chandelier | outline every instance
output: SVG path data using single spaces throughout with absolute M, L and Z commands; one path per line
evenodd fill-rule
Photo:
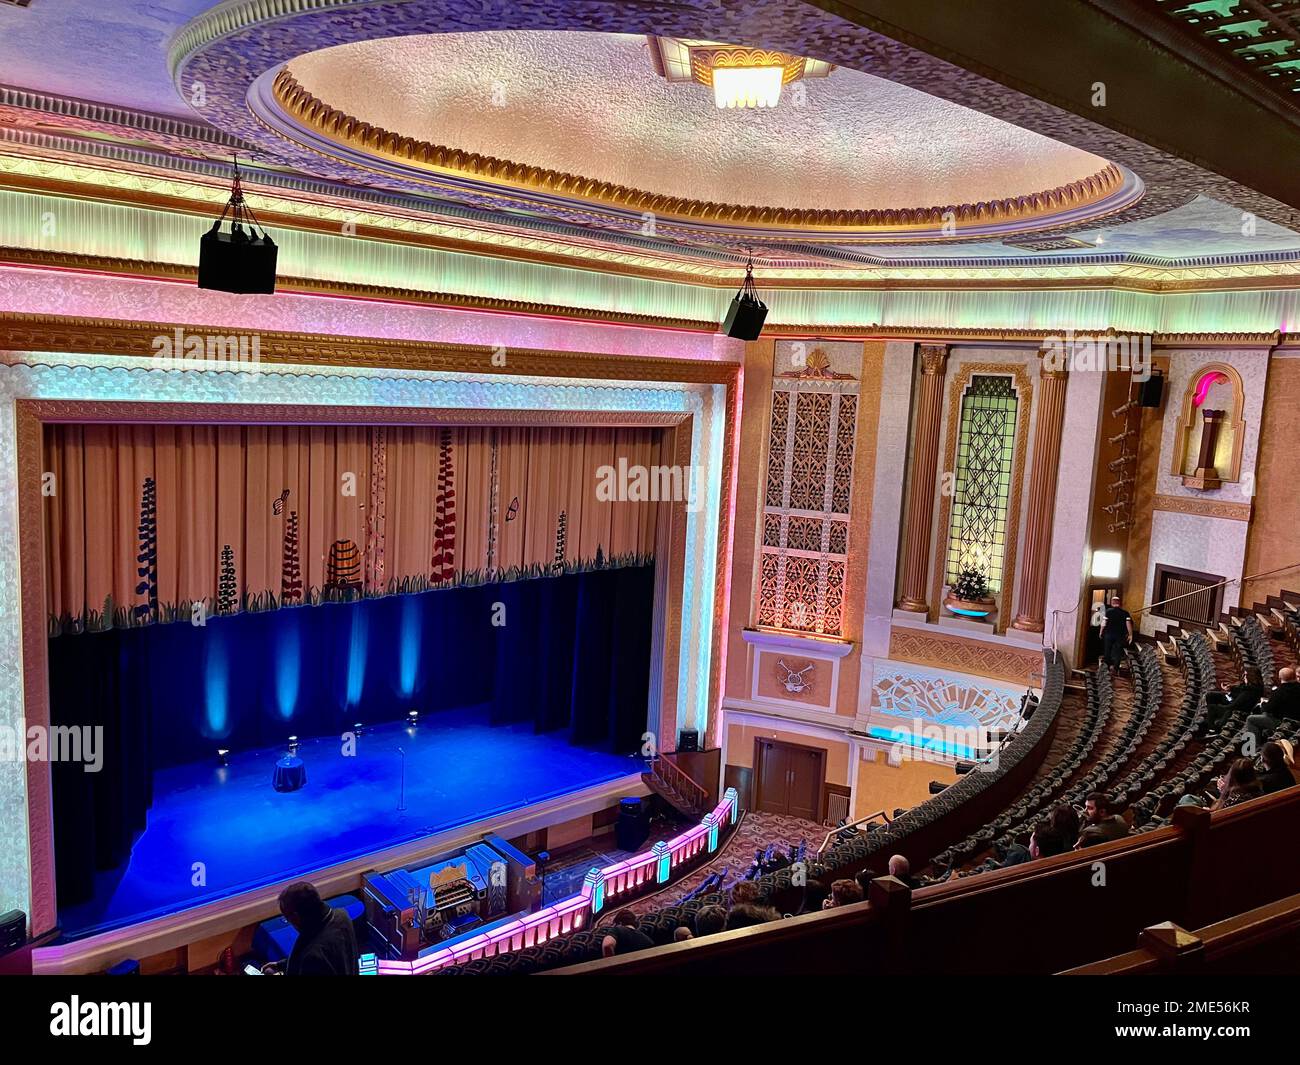
M 802 80 L 827 76 L 833 68 L 830 64 L 773 50 L 673 38 L 651 37 L 651 57 L 658 73 L 670 82 L 692 82 L 713 88 L 715 105 L 721 109 L 748 108 L 771 108 L 777 106 L 784 86 Z

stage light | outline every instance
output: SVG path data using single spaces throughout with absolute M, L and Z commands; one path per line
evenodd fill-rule
M 299 744 L 298 738 L 295 734 L 288 737 L 288 750 L 289 754 L 296 754 Z
M 354 724 L 353 729 L 354 736 L 359 737 L 363 734 L 363 725 L 360 721 Z
M 418 725 L 419 712 L 415 710 L 409 711 L 407 716 L 408 720 L 408 726 L 413 728 Z
M 221 767 L 227 767 L 229 764 L 229 749 L 222 748 L 217 750 L 218 764 Z
M 236 156 L 231 195 L 221 215 L 200 239 L 198 288 L 241 294 L 272 294 L 275 288 L 277 251 L 275 243 L 257 221 L 243 197 L 241 180 Z M 229 235 L 220 231 L 228 213 L 232 217 Z
M 734 296 L 722 325 L 723 332 L 729 337 L 746 341 L 754 341 L 759 337 L 769 309 L 760 299 L 753 277 L 753 262 L 751 257 L 747 264 L 745 278 L 738 293 Z

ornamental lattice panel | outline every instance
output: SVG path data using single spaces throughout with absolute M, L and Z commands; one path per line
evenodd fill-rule
M 762 628 L 834 636 L 842 635 L 857 408 L 857 381 L 831 372 L 824 362 L 815 363 L 810 355 L 809 370 L 776 378 L 773 387 L 759 580 L 757 623 Z

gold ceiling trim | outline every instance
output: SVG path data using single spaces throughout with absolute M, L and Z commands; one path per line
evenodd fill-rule
M 1099 203 L 1124 185 L 1123 172 L 1110 162 L 1094 175 L 1052 189 L 994 201 L 911 208 L 858 210 L 768 207 L 700 201 L 648 192 L 613 183 L 470 152 L 406 136 L 366 123 L 321 100 L 305 89 L 284 66 L 273 80 L 272 95 L 285 113 L 312 130 L 336 142 L 369 155 L 439 173 L 468 177 L 500 185 L 605 204 L 619 209 L 685 221 L 773 228 L 834 229 L 897 231 L 940 228 L 945 224 L 987 225 L 1002 222 L 1043 222 L 1055 213 Z
M 736 363 L 508 347 L 502 352 L 500 346 L 412 341 L 265 330 L 257 330 L 260 362 L 276 365 L 331 366 L 362 370 L 376 369 L 506 376 L 525 376 L 633 382 L 696 384 L 734 384 L 741 366 Z M 143 322 L 0 311 L 0 351 L 114 355 L 154 358 L 158 336 L 174 336 L 177 329 L 190 336 L 203 336 L 230 329 L 218 324 Z

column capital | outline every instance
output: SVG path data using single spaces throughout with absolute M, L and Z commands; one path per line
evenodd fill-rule
M 1069 368 L 1068 359 L 1062 360 L 1062 350 L 1058 347 L 1047 347 L 1039 350 L 1038 355 L 1040 362 L 1040 377 L 1052 379 L 1063 379 L 1068 377 Z
M 941 376 L 945 373 L 949 350 L 949 345 L 942 345 L 918 344 L 918 352 L 921 362 L 923 375 L 932 376 Z

